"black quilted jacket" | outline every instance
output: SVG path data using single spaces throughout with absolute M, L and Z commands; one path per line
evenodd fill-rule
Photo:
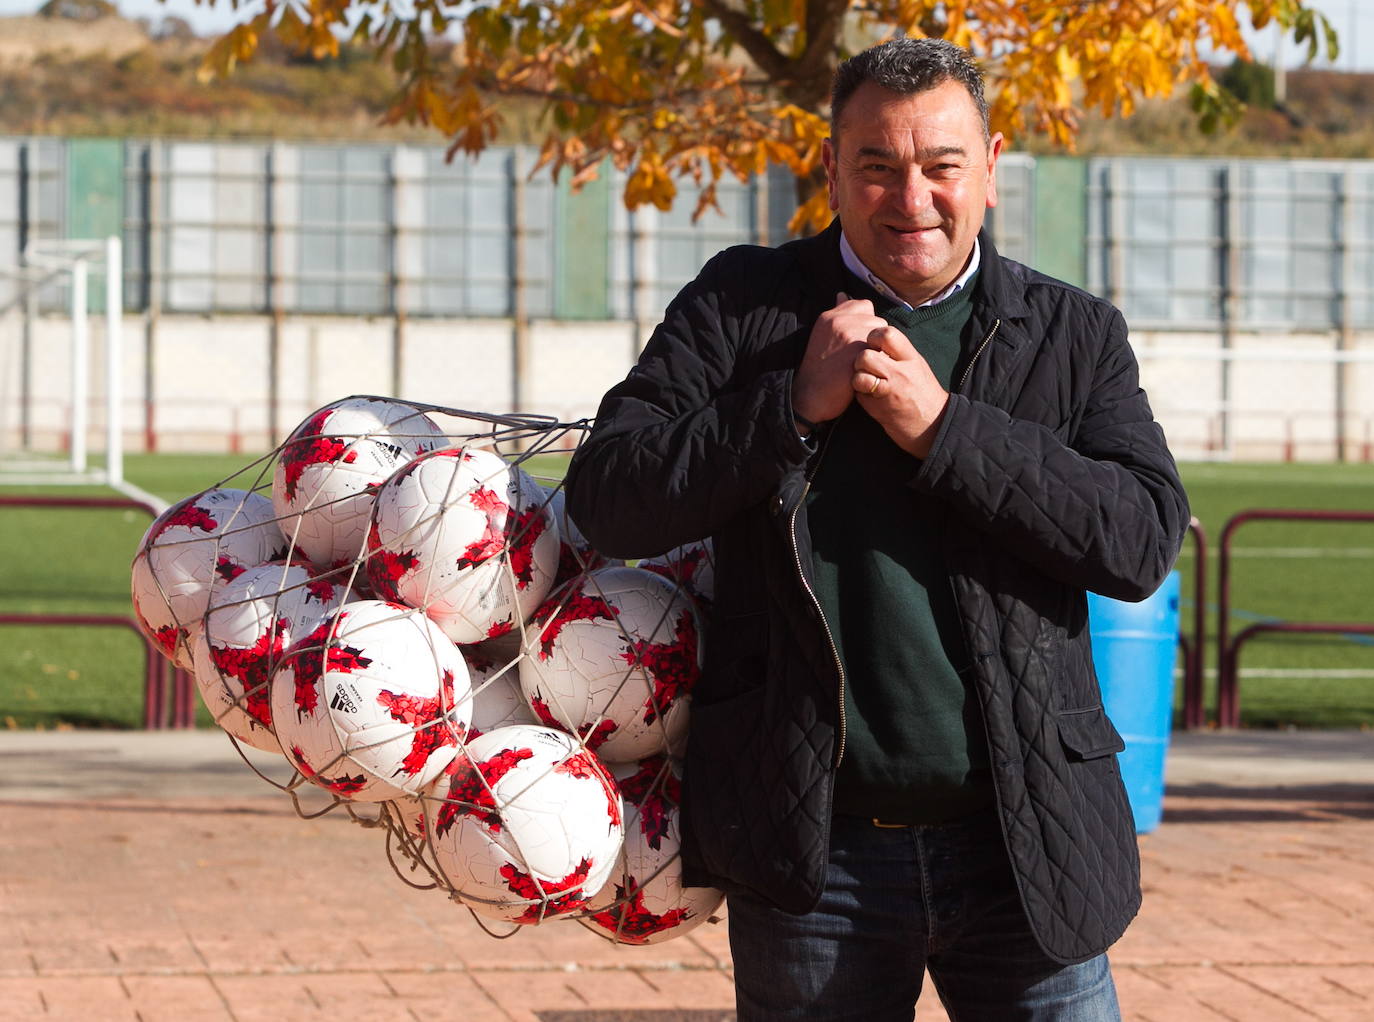
M 1124 745 L 1105 713 L 1089 650 L 1085 589 L 1128 600 L 1148 597 L 1172 567 L 1189 519 L 1186 498 L 1160 427 L 1153 421 L 1119 311 L 1084 292 L 998 256 L 986 235 L 968 346 L 934 448 L 907 481 L 915 500 L 935 500 L 945 509 L 942 542 L 981 698 L 1005 838 L 1027 913 L 1047 954 L 1065 963 L 1087 959 L 1117 940 L 1140 904 L 1135 830 L 1114 757 Z M 823 889 L 834 767 L 843 754 L 842 672 L 810 585 L 811 558 L 802 497 L 819 458 L 798 439 L 790 413 L 791 381 L 813 323 L 845 286 L 836 225 L 820 236 L 775 248 L 735 247 L 715 256 L 673 302 L 633 370 L 602 401 L 593 431 L 572 460 L 567 481 L 570 514 L 595 546 L 610 556 L 645 557 L 701 537 L 714 537 L 716 602 L 704 639 L 704 671 L 693 702 L 684 791 L 685 861 L 691 882 L 753 891 L 792 913 L 809 911 Z

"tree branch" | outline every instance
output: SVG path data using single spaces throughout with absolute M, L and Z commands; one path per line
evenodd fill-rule
M 850 6 L 849 0 L 809 0 L 806 15 L 806 50 L 795 63 L 795 74 L 803 89 L 814 90 L 819 85 L 819 95 L 808 105 L 818 107 L 828 91 L 834 66 L 845 15 Z
M 789 79 L 793 73 L 793 62 L 783 55 L 748 16 L 731 8 L 722 0 L 700 0 L 702 8 L 719 22 L 732 35 L 759 68 L 774 82 Z
M 521 82 L 515 83 L 495 75 L 477 74 L 468 79 L 471 85 L 481 91 L 500 96 L 542 100 L 553 103 L 573 103 L 580 107 L 598 109 L 634 115 L 651 113 L 669 103 L 687 106 L 709 100 L 720 100 L 721 90 L 712 86 L 676 90 L 670 95 L 657 95 L 619 101 L 592 98 L 584 92 L 570 91 Z M 763 98 L 746 94 L 744 101 L 732 105 L 736 109 L 749 110 L 770 105 Z M 769 86 L 771 82 L 763 81 L 759 86 Z

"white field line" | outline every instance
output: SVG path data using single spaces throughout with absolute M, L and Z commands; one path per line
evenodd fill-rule
M 170 505 L 168 501 L 139 487 L 125 480 L 112 487 L 132 499 L 144 501 L 157 509 L 159 513 L 166 510 Z
M 1230 551 L 1231 557 L 1246 558 L 1306 559 L 1315 559 L 1332 557 L 1356 559 L 1365 559 L 1374 558 L 1374 547 L 1233 547 Z M 1180 557 L 1191 557 L 1195 555 L 1193 547 L 1189 546 L 1181 552 Z
M 1294 668 L 1290 669 L 1276 668 L 1241 668 L 1239 673 L 1243 677 L 1266 678 L 1314 678 L 1337 679 L 1357 679 L 1374 678 L 1374 668 L 1366 669 L 1326 669 L 1314 668 L 1310 669 Z M 1218 672 L 1215 668 L 1207 668 L 1204 673 L 1208 678 L 1215 678 Z M 1175 668 L 1174 677 L 1182 677 L 1184 672 L 1181 668 Z
M 1350 465 L 1341 471 L 1307 470 L 1300 464 L 1288 464 L 1242 468 L 1234 464 L 1196 463 L 1189 466 L 1187 473 L 1190 482 L 1194 480 L 1217 481 L 1231 483 L 1281 483 L 1286 485 L 1308 483 L 1316 485 L 1354 486 L 1369 487 L 1374 480 L 1374 467 L 1366 464 Z

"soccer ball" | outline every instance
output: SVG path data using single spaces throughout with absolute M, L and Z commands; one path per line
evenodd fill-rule
M 714 560 L 710 538 L 686 544 L 655 557 L 638 561 L 638 567 L 663 575 L 684 589 L 700 604 L 709 609 L 714 596 Z
M 182 669 L 192 668 L 191 629 L 205 613 L 213 585 L 233 579 L 244 570 L 285 554 L 286 542 L 274 520 L 273 504 L 266 496 L 238 489 L 214 488 L 180 501 L 159 516 L 145 532 L 132 563 L 132 598 L 138 623 L 157 648 Z
M 472 711 L 467 740 L 496 729 L 514 724 L 536 724 L 538 721 L 524 695 L 519 681 L 518 666 L 510 660 L 494 661 L 483 656 L 477 646 L 462 647 L 472 680 Z
M 623 841 L 622 804 L 616 784 L 601 762 L 567 733 L 533 725 L 515 725 L 494 730 L 466 744 L 450 776 L 435 786 L 441 802 L 426 798 L 426 824 L 436 865 L 462 902 L 480 915 L 530 925 L 583 908 L 588 898 L 605 884 Z
M 220 726 L 232 736 L 264 751 L 280 751 L 274 734 L 268 683 L 279 658 L 292 641 L 307 633 L 346 599 L 347 588 L 314 576 L 305 564 L 277 560 L 242 571 L 234 580 L 212 591 L 203 629 L 194 642 L 194 679 L 207 708 Z
M 639 945 L 658 943 L 683 935 L 711 917 L 724 901 L 724 893 L 711 888 L 683 886 L 680 853 L 680 808 L 681 771 L 675 761 L 660 755 L 635 763 L 612 768 L 626 805 L 626 835 L 623 849 L 609 883 L 592 898 L 582 919 L 587 928 L 615 942 Z
M 566 512 L 566 500 L 564 490 L 560 487 L 553 489 L 544 488 L 549 511 L 557 524 L 560 538 L 559 559 L 554 588 L 597 568 L 623 564 L 621 560 L 608 558 L 594 549 Z
M 271 679 L 271 710 L 279 744 L 297 770 L 313 783 L 353 800 L 375 802 L 416 795 L 440 776 L 465 737 L 471 702 L 468 668 L 458 648 L 419 610 L 381 601 L 361 600 L 340 608 L 286 650 Z
M 387 480 L 378 493 L 368 544 L 368 577 L 377 595 L 423 609 L 456 643 L 473 643 L 507 634 L 534 611 L 551 589 L 557 562 L 558 532 L 544 505 L 541 490 L 528 475 L 488 450 L 450 448 L 418 458 Z
M 423 413 L 406 404 L 371 398 L 347 398 L 317 411 L 297 427 L 281 447 L 273 478 L 272 501 L 286 536 L 303 556 L 324 569 L 350 564 L 362 552 L 376 488 L 400 466 L 420 454 L 446 446 L 447 440 L 437 426 Z
M 600 569 L 554 594 L 537 615 L 520 669 L 522 688 L 541 721 L 579 735 L 607 762 L 629 762 L 677 749 L 686 734 L 689 696 L 700 670 L 696 613 L 689 598 L 671 582 L 652 572 L 627 566 Z

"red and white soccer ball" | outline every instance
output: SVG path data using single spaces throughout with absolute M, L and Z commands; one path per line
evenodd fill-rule
M 218 725 L 234 737 L 264 751 L 280 751 L 274 733 L 268 685 L 272 672 L 290 643 L 313 630 L 324 617 L 334 611 L 347 597 L 347 587 L 314 577 L 309 567 L 297 562 L 275 561 L 247 569 L 212 593 L 203 630 L 194 641 L 194 677 L 202 698 Z
M 504 638 L 491 643 L 459 647 L 468 665 L 472 691 L 471 716 L 465 741 L 469 742 L 497 728 L 520 724 L 539 724 L 538 720 L 524 696 L 518 677 L 519 649 L 509 650 Z M 423 840 L 425 809 L 420 798 L 402 798 L 391 801 L 393 813 L 416 840 Z M 499 653 L 493 646 L 501 647 Z
M 132 564 L 132 598 L 139 625 L 160 651 L 183 669 L 192 668 L 192 634 L 206 610 L 214 585 L 231 580 L 244 570 L 285 554 L 286 542 L 275 522 L 271 501 L 265 496 L 240 489 L 214 488 L 174 504 L 151 524 L 140 542 Z
M 377 802 L 418 795 L 450 765 L 465 737 L 472 702 L 467 664 L 456 646 L 421 611 L 384 601 L 362 600 L 343 606 L 287 649 L 271 680 L 271 711 L 279 744 L 292 764 L 312 783 L 355 801 Z
M 639 560 L 638 567 L 655 572 L 674 582 L 685 590 L 700 604 L 709 607 L 714 597 L 714 581 L 715 575 L 712 542 L 708 539 L 685 544 L 656 557 Z
M 472 646 L 462 648 L 467 661 L 472 683 L 472 710 L 468 736 L 469 740 L 501 727 L 517 724 L 537 724 L 538 720 L 524 696 L 519 680 L 518 663 L 513 659 L 492 660 L 482 655 L 482 651 Z
M 523 690 L 541 721 L 584 737 L 589 747 L 609 763 L 632 762 L 657 753 L 677 752 L 686 734 L 690 694 L 700 673 L 697 613 L 685 593 L 660 575 L 631 566 L 602 568 L 556 592 L 536 616 L 520 671 Z
M 323 569 L 350 564 L 362 553 L 376 488 L 398 468 L 420 454 L 447 446 L 447 438 L 428 416 L 407 404 L 373 398 L 348 398 L 320 409 L 299 425 L 281 447 L 273 477 L 272 500 L 286 538 L 294 542 L 295 550 Z
M 488 450 L 451 448 L 420 457 L 388 479 L 378 492 L 368 544 L 368 577 L 378 595 L 423 609 L 456 643 L 475 643 L 511 632 L 536 609 L 552 587 L 558 556 L 558 532 L 544 504 L 542 491 L 527 474 Z
M 584 908 L 588 898 L 602 887 L 612 871 L 623 841 L 622 801 L 615 782 L 603 764 L 567 733 L 534 725 L 517 725 L 494 730 L 468 743 L 449 776 L 439 782 L 426 799 L 426 824 L 436 865 L 463 903 L 482 916 L 531 925 Z
M 554 489 L 544 488 L 549 511 L 557 525 L 560 539 L 559 560 L 554 587 L 560 586 L 574 578 L 602 567 L 624 564 L 621 560 L 608 558 L 593 548 L 567 513 L 565 493 L 561 485 Z
M 683 886 L 680 850 L 681 771 L 676 761 L 664 756 L 655 756 L 633 764 L 623 764 L 611 768 L 621 788 L 626 814 L 626 835 L 622 853 L 608 884 L 592 898 L 581 921 L 592 931 L 615 942 L 638 945 L 659 943 L 683 935 L 710 918 L 724 902 L 724 893 L 712 888 Z

